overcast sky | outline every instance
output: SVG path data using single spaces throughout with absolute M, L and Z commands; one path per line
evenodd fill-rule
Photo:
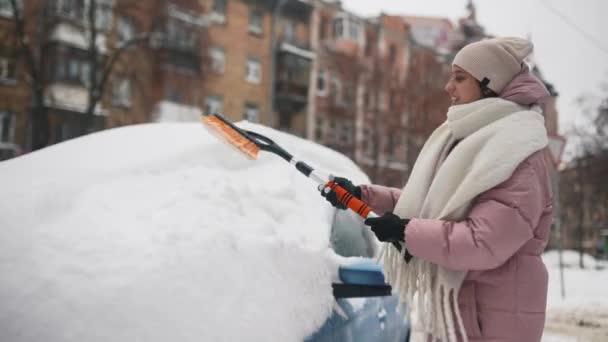
M 560 95 L 558 102 L 558 109 L 560 113 L 560 130 L 563 134 L 577 119 L 578 109 L 573 102 L 576 97 L 586 92 L 600 93 L 600 84 L 608 80 L 608 0 L 478 0 L 474 2 L 477 8 L 477 17 L 488 33 L 499 36 L 508 36 L 531 37 L 535 47 L 534 58 L 548 81 L 554 84 Z M 465 15 L 467 0 L 342 0 L 343 5 L 346 9 L 363 16 L 373 16 L 382 11 L 388 14 L 419 15 L 448 17 L 455 23 L 457 19 Z M 571 24 L 585 32 L 580 33 Z

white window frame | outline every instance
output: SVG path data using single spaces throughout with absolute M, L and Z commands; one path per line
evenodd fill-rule
M 248 29 L 250 33 L 259 34 L 261 35 L 263 32 L 263 28 L 264 14 L 262 10 L 258 8 L 252 7 L 250 7 L 249 16 L 249 22 Z M 257 17 L 257 20 L 253 20 L 256 19 Z
M 123 43 L 131 41 L 135 37 L 136 33 L 135 25 L 133 20 L 131 17 L 121 16 L 117 19 L 116 28 L 116 32 L 118 41 Z
M 340 40 L 341 39 L 351 40 L 356 42 L 362 46 L 366 45 L 365 44 L 365 40 L 363 22 L 356 18 L 344 13 L 339 13 L 334 19 L 332 23 L 332 28 L 334 39 Z M 335 29 L 340 26 L 339 30 Z
M 219 114 L 223 114 L 223 98 L 220 96 L 214 95 L 210 95 L 206 97 L 205 102 L 205 115 Z
M 210 60 L 211 64 L 211 70 L 216 73 L 223 74 L 225 70 L 226 57 L 225 56 L 225 51 L 223 48 L 216 46 L 212 46 L 209 51 Z
M 113 5 L 112 0 L 97 0 L 97 7 L 95 14 L 96 14 L 95 21 L 96 28 L 102 31 L 107 31 L 111 28 L 113 16 Z M 91 2 L 88 0 L 88 4 L 90 7 Z
M 215 23 L 220 24 L 222 24 L 226 22 L 226 17 L 228 9 L 228 0 L 213 0 L 211 11 L 210 20 Z M 221 2 L 223 3 L 223 7 L 221 11 L 218 11 L 216 4 L 220 2 Z
M 260 84 L 262 79 L 262 65 L 259 60 L 255 58 L 249 57 L 246 62 L 245 80 L 250 83 L 256 84 Z
M 127 108 L 131 106 L 132 102 L 132 82 L 130 78 L 124 77 L 115 80 L 113 85 L 112 94 L 112 104 L 115 106 L 127 107 Z
M 244 113 L 244 119 L 250 122 L 256 123 L 259 122 L 259 107 L 257 104 L 253 103 L 247 103 L 245 104 Z

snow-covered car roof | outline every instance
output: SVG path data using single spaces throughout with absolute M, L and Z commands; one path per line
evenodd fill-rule
M 333 302 L 331 284 L 340 258 L 330 249 L 329 236 L 334 210 L 319 196 L 316 185 L 277 156 L 261 153 L 258 161 L 251 161 L 213 137 L 197 123 L 162 123 L 117 128 L 78 138 L 0 163 L 0 331 L 5 341 L 209 341 L 268 340 L 269 332 L 276 341 L 300 341 L 318 328 L 331 313 Z M 362 182 L 370 181 L 351 160 L 322 146 L 260 125 L 240 123 L 242 127 L 268 135 L 292 153 L 315 167 Z

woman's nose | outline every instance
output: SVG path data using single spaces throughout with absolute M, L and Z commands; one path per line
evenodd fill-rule
M 450 93 L 452 92 L 454 88 L 451 81 L 448 81 L 444 87 L 444 89 L 448 94 L 452 94 Z

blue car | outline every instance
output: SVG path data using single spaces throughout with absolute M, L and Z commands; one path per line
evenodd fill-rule
M 362 225 L 359 218 L 347 211 L 337 211 L 332 229 L 331 236 L 332 247 L 337 254 L 346 257 L 364 257 L 368 260 L 341 266 L 339 270 L 339 280 L 333 284 L 333 292 L 336 299 L 336 306 L 331 316 L 320 329 L 305 341 L 310 342 L 353 341 L 409 341 L 410 333 L 410 324 L 406 317 L 407 306 L 399 304 L 398 297 L 392 294 L 390 285 L 385 282 L 381 266 L 376 263 L 373 256 L 377 248 L 373 235 L 369 233 L 369 228 Z

